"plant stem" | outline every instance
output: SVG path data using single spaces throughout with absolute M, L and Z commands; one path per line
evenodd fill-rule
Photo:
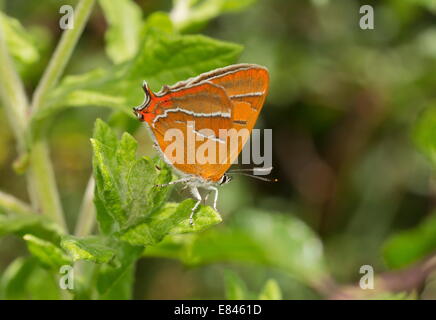
M 3 103 L 4 108 L 9 124 L 11 127 L 17 142 L 17 150 L 20 157 L 25 156 L 27 152 L 25 134 L 28 120 L 27 116 L 28 105 L 28 101 L 23 84 L 16 70 L 12 59 L 8 51 L 5 37 L 2 26 L 0 24 L 0 98 Z M 36 198 L 35 191 L 37 188 L 36 182 L 32 177 L 32 172 L 28 171 L 26 174 L 28 193 L 34 210 L 37 210 L 38 206 L 38 199 Z
M 56 85 L 60 78 L 82 33 L 93 7 L 95 0 L 81 0 L 74 11 L 74 28 L 65 30 L 48 65 L 34 93 L 31 108 L 32 114 L 44 107 L 44 100 L 48 92 Z M 36 141 L 32 147 L 30 157 L 30 163 L 34 178 L 37 184 L 37 193 L 42 212 L 49 216 L 53 219 L 66 230 L 66 225 L 57 188 L 52 165 L 49 154 L 49 148 L 44 136 Z
M 30 169 L 27 175 L 28 179 L 29 193 L 34 208 L 40 208 L 42 212 L 50 217 L 66 230 L 65 221 L 50 159 L 48 146 L 43 136 L 35 142 L 30 151 Z M 8 119 L 16 138 L 20 155 L 25 155 L 27 150 L 25 134 L 28 127 L 28 102 L 23 85 L 15 69 L 7 48 L 4 36 L 0 27 L 0 97 L 3 101 Z M 33 97 L 31 110 L 34 112 L 42 108 L 46 94 L 55 86 L 62 74 L 92 10 L 95 0 L 81 0 L 76 8 L 74 18 L 74 27 L 65 31 L 36 90 Z
M 24 87 L 15 69 L 13 61 L 9 54 L 6 43 L 5 37 L 2 26 L 0 25 L 0 97 L 3 102 L 7 118 L 16 138 L 18 146 L 18 151 L 22 154 L 25 150 L 25 138 L 24 134 L 26 126 L 26 117 L 28 102 Z
M 89 180 L 82 202 L 78 220 L 75 230 L 75 235 L 81 237 L 87 236 L 87 235 L 91 234 L 92 230 L 94 226 L 95 218 L 96 212 L 95 214 L 95 209 L 93 201 L 95 182 L 92 176 Z
M 0 207 L 4 208 L 16 213 L 21 214 L 32 214 L 33 212 L 31 208 L 26 204 L 13 196 L 0 191 Z
M 68 231 L 66 225 L 55 179 L 52 163 L 49 154 L 49 149 L 47 143 L 43 140 L 36 140 L 32 146 L 30 153 L 30 166 L 33 178 L 37 187 L 35 191 L 42 213 L 48 216 L 61 226 L 64 231 Z
M 64 31 L 55 51 L 37 87 L 33 96 L 32 105 L 31 109 L 33 113 L 44 106 L 43 101 L 46 95 L 58 82 L 68 62 L 85 26 L 93 7 L 95 0 L 81 0 L 78 4 L 74 11 L 74 25 L 72 29 L 68 29 Z

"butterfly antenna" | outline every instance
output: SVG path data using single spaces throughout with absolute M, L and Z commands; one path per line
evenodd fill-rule
M 261 175 L 266 175 L 270 174 L 273 168 L 274 167 L 267 167 L 265 168 L 257 168 L 239 169 L 233 169 L 228 171 L 228 173 L 232 173 L 249 172 L 258 172 L 263 174 Z
M 237 175 L 241 175 L 246 176 L 263 181 L 270 182 L 278 182 L 278 179 L 275 178 L 273 179 L 262 177 L 252 174 L 250 174 L 242 172 L 228 172 L 228 174 Z

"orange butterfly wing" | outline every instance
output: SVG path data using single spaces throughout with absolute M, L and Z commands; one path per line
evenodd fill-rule
M 268 91 L 269 77 L 267 69 L 260 66 L 248 64 L 238 64 L 215 70 L 178 83 L 170 87 L 166 87 L 151 98 L 155 116 L 148 122 L 156 140 L 166 160 L 174 166 L 180 173 L 197 175 L 208 181 L 218 181 L 237 158 L 248 138 L 262 108 Z M 242 134 L 242 139 L 232 141 L 233 137 L 220 137 L 220 129 L 228 130 L 232 129 L 245 130 L 246 134 Z M 165 139 L 166 131 L 173 128 L 178 129 L 185 139 L 178 139 L 178 147 L 175 143 L 177 139 L 173 140 Z M 197 153 L 207 142 L 212 149 L 217 150 L 216 154 L 203 153 L 207 161 L 202 161 L 202 157 L 196 158 Z M 183 150 L 183 159 L 174 159 L 173 155 L 175 150 Z M 195 137 L 194 145 L 188 145 L 188 137 Z
M 269 88 L 269 74 L 267 69 L 258 65 L 248 64 L 238 64 L 209 72 L 199 76 L 199 80 L 193 82 L 202 81 L 205 79 L 210 82 L 214 83 L 223 87 L 232 102 L 233 107 L 232 112 L 234 128 L 238 130 L 242 130 L 247 129 L 250 134 L 257 120 L 259 114 L 264 104 Z M 238 147 L 230 148 L 228 161 L 230 164 L 235 161 L 250 136 L 245 135 Z M 229 165 L 221 175 L 228 169 Z
M 202 145 L 206 142 L 210 145 L 210 149 L 217 150 L 227 145 L 225 141 L 219 140 L 219 129 L 228 130 L 232 128 L 232 119 L 231 114 L 232 104 L 222 87 L 206 82 L 165 94 L 166 100 L 158 106 L 159 112 L 150 126 L 152 131 L 165 159 L 180 172 L 200 176 L 207 180 L 218 181 L 217 177 L 224 169 L 224 173 L 229 166 L 218 151 L 213 155 L 207 154 L 207 159 L 196 156 Z M 183 135 L 169 137 L 174 133 Z M 177 131 L 167 131 L 170 129 L 177 129 Z M 182 158 L 180 150 L 183 150 Z M 188 144 L 193 141 L 194 145 Z

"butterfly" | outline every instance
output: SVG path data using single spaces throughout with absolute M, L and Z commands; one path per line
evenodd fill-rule
M 181 178 L 160 187 L 180 183 L 186 184 L 196 202 L 191 212 L 189 223 L 193 224 L 193 216 L 202 199 L 198 187 L 214 192 L 214 209 L 216 210 L 218 195 L 217 186 L 228 183 L 231 179 L 226 173 L 241 151 L 247 141 L 262 108 L 268 93 L 269 83 L 269 74 L 267 68 L 253 64 L 236 64 L 210 71 L 177 83 L 171 86 L 166 85 L 157 93 L 152 92 L 144 80 L 143 87 L 145 94 L 144 103 L 132 109 L 138 119 L 147 123 L 156 148 L 164 159 Z M 236 137 L 236 144 L 231 134 L 224 135 L 223 132 L 246 133 Z M 169 133 L 173 138 L 178 136 L 178 142 L 168 138 Z M 174 151 L 178 151 L 178 156 L 174 157 Z

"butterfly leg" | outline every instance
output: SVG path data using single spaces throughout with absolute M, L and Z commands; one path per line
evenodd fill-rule
M 213 191 L 214 193 L 214 198 L 213 207 L 215 211 L 219 211 L 217 209 L 218 193 L 218 189 L 216 187 L 210 186 L 206 188 L 208 189 L 207 190 L 211 192 Z
M 191 226 L 195 223 L 193 221 L 193 217 L 194 215 L 196 210 L 200 204 L 202 200 L 201 196 L 197 188 L 198 187 L 192 187 L 191 186 L 190 191 L 195 200 L 197 200 L 197 201 L 191 211 L 190 217 L 189 218 L 189 222 Z
M 153 142 L 153 149 L 154 147 L 155 151 L 160 152 L 160 150 L 158 144 L 155 142 Z
M 202 200 L 203 200 L 203 204 L 206 205 L 206 203 L 209 197 L 212 190 L 208 189 L 207 190 L 206 188 L 207 192 L 205 196 Z
M 172 185 L 179 183 L 184 183 L 190 181 L 190 178 L 183 178 L 181 179 L 180 179 L 173 181 L 170 182 L 165 184 L 155 185 L 155 187 L 164 187 Z

